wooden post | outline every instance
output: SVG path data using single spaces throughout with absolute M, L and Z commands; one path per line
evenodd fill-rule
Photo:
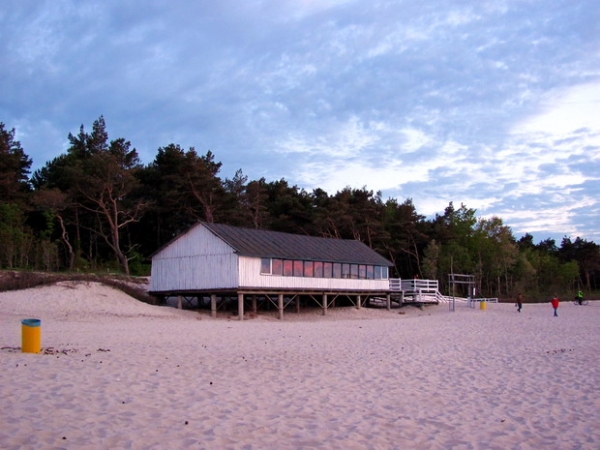
M 211 294 L 210 298 L 211 300 L 211 317 L 216 318 L 217 316 L 217 298 L 216 294 Z
M 391 309 L 391 295 L 388 293 L 386 296 L 386 307 L 389 312 Z
M 278 303 L 279 319 L 282 320 L 283 320 L 284 307 L 283 302 L 283 294 L 281 293 L 279 294 L 278 295 Z
M 327 294 L 323 294 L 322 301 L 323 316 L 327 315 L 327 311 L 328 303 Z
M 244 294 L 238 293 L 238 310 L 239 320 L 241 321 L 245 320 L 243 319 L 244 315 Z
M 257 299 L 256 295 L 253 295 L 252 298 L 252 312 L 256 314 L 257 312 Z
M 181 310 L 182 308 L 182 299 L 181 295 L 178 295 L 177 300 L 177 308 Z
M 300 313 L 300 297 L 298 294 L 296 297 L 296 313 Z
M 359 295 L 357 295 L 357 309 L 360 310 L 362 306 L 361 303 L 361 296 Z

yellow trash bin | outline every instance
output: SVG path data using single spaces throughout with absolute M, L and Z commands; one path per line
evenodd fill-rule
M 486 310 L 486 303 L 488 303 L 484 300 L 480 300 L 480 309 L 482 310 Z
M 22 325 L 22 353 L 39 353 L 41 350 L 41 319 L 24 319 L 21 321 Z

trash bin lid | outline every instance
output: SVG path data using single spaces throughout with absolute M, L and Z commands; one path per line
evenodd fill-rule
M 24 319 L 21 321 L 23 325 L 31 327 L 37 327 L 41 326 L 41 320 L 39 319 Z

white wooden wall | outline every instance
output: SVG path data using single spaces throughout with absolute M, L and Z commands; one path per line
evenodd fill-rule
M 238 257 L 230 246 L 216 237 L 200 223 L 156 254 L 152 259 L 150 290 L 154 292 L 238 288 Z
M 370 290 L 368 291 L 389 290 L 389 279 L 377 280 L 369 280 L 347 279 L 323 278 L 297 277 L 266 275 L 260 275 L 260 258 L 254 258 L 239 256 L 239 263 L 240 268 L 239 277 L 239 284 L 240 288 L 248 288 L 291 289 L 339 290 L 355 291 Z

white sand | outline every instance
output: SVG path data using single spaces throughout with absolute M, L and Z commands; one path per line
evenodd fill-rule
M 265 316 L 240 322 L 172 308 L 144 305 L 113 289 L 95 284 L 68 284 L 0 294 L 0 449 L 56 448 L 221 449 L 600 449 L 600 301 L 582 307 L 562 302 L 558 318 L 553 317 L 551 305 L 525 305 L 521 314 L 510 304 L 490 304 L 485 311 L 461 305 L 452 313 L 445 304 L 420 310 L 406 306 L 402 315 L 398 311 L 338 309 L 324 317 L 315 312 L 286 312 L 284 322 Z M 21 354 L 21 321 L 24 317 L 42 319 L 42 346 L 58 354 Z

